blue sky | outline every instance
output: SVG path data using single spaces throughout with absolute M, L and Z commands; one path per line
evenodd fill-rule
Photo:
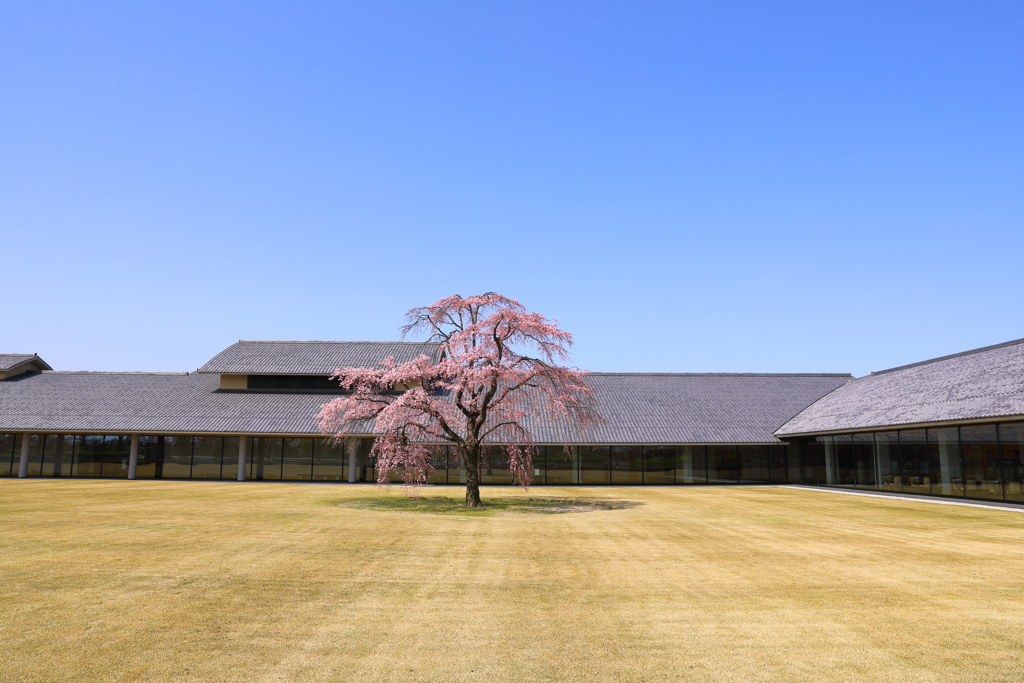
M 6 250 L 0 281 L 9 309 L 0 328 L 0 351 L 37 352 L 58 369 L 191 370 L 237 339 L 395 339 L 405 310 L 453 293 L 501 292 L 554 319 L 577 336 L 575 362 L 596 371 L 866 372 L 1024 336 L 1024 40 L 1024 4 L 1017 2 L 535 2 L 174 3 L 10 2 L 0 8 L 0 215 Z

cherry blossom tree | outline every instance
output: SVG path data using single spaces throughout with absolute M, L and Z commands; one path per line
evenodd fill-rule
M 527 489 L 531 482 L 536 449 L 530 426 L 561 427 L 563 433 L 582 433 L 601 420 L 585 371 L 559 364 L 568 361 L 572 335 L 538 313 L 528 312 L 520 303 L 496 293 L 465 297 L 455 295 L 408 312 L 402 336 L 425 331 L 433 341 L 441 342 L 436 360 L 423 355 L 402 364 L 389 357 L 378 368 L 339 368 L 334 376 L 346 394 L 323 405 L 317 417 L 321 432 L 340 438 L 370 430 L 377 435 L 370 455 L 375 456 L 379 484 L 386 484 L 393 472 L 400 472 L 407 486 L 424 484 L 434 470 L 431 460 L 438 447 L 451 446 L 466 470 L 466 507 L 482 507 L 479 490 L 481 449 L 503 448 L 515 482 Z

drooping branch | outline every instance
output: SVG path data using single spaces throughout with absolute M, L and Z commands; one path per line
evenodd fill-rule
M 529 486 L 535 449 L 532 432 L 525 423 L 546 422 L 580 432 L 601 421 L 585 371 L 558 364 L 568 358 L 573 336 L 539 314 L 528 312 L 520 303 L 495 293 L 470 297 L 453 296 L 408 312 L 402 335 L 424 332 L 439 345 L 435 359 L 422 356 L 402 364 L 390 358 L 376 368 L 341 368 L 334 375 L 348 394 L 323 405 L 318 416 L 321 431 L 340 436 L 367 425 L 377 437 L 372 452 L 377 459 L 378 480 L 385 483 L 393 471 L 401 471 L 406 483 L 424 484 L 432 470 L 428 451 L 435 445 L 450 444 L 467 454 L 478 453 L 483 442 L 504 447 L 515 482 Z M 403 392 L 395 391 L 396 387 L 413 387 Z

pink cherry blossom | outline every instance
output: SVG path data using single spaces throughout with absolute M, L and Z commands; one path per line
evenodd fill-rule
M 426 482 L 433 471 L 432 456 L 438 447 L 451 446 L 466 469 L 466 506 L 480 507 L 479 472 L 481 448 L 490 444 L 504 449 L 514 481 L 527 489 L 532 480 L 535 445 L 529 426 L 543 423 L 561 426 L 564 433 L 581 434 L 602 419 L 597 412 L 593 393 L 586 381 L 587 371 L 559 364 L 568 361 L 573 336 L 539 314 L 526 311 L 520 303 L 493 292 L 472 297 L 450 296 L 429 306 L 410 310 L 402 334 L 426 332 L 431 340 L 440 342 L 437 360 L 423 355 L 402 364 L 389 357 L 376 368 L 339 367 L 335 375 L 346 394 L 323 405 L 317 417 L 321 431 L 341 439 L 356 433 L 378 434 L 371 453 L 376 459 L 378 482 L 386 485 L 392 472 L 400 472 L 405 483 L 415 488 Z

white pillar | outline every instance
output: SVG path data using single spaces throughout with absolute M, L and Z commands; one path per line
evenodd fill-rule
M 27 477 L 29 455 L 30 443 L 30 434 L 25 432 L 22 436 L 22 442 L 18 477 L 23 478 Z
M 352 441 L 347 444 L 348 452 L 348 483 L 354 483 L 357 481 L 357 446 L 355 441 Z
M 238 481 L 245 481 L 245 471 L 247 455 L 247 436 L 240 436 L 238 457 L 237 478 Z
M 131 435 L 129 460 L 128 469 L 128 479 L 132 480 L 136 479 L 139 444 L 139 435 L 135 434 Z

